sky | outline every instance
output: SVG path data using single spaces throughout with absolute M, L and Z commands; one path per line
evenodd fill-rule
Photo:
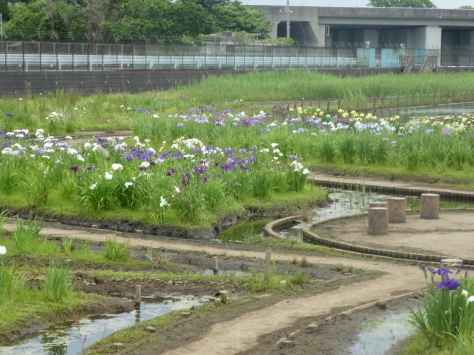
M 329 1 L 317 0 L 290 0 L 290 6 L 320 6 L 324 7 L 328 6 L 339 7 L 366 7 L 369 0 L 333 0 Z M 465 5 L 469 5 L 474 7 L 474 0 L 431 0 L 434 5 L 438 8 L 443 9 L 455 9 Z M 240 0 L 245 5 L 267 5 L 286 6 L 288 0 Z

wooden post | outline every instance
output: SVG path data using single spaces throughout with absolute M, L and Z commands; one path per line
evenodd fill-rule
M 368 221 L 368 235 L 384 235 L 388 234 L 388 209 L 380 207 L 375 207 L 373 208 L 369 208 Z
M 393 198 L 389 198 L 388 203 L 389 224 L 390 223 L 405 223 L 406 221 L 406 199 L 404 198 L 399 198 L 395 197 Z
M 155 268 L 158 268 L 160 263 L 160 259 L 158 255 L 155 255 L 154 258 L 154 264 Z
M 271 260 L 271 250 L 267 250 L 266 253 L 265 263 L 264 280 L 267 281 L 268 281 L 270 272 Z
M 376 202 L 372 202 L 369 204 L 369 208 L 380 207 L 384 208 L 388 208 L 388 204 L 387 202 L 379 201 L 374 201 Z
M 218 258 L 219 257 L 215 256 L 213 258 L 213 270 L 214 274 L 218 274 L 219 269 L 218 264 Z
M 141 302 L 141 285 L 136 285 L 135 299 L 135 303 L 137 303 Z
M 328 99 L 327 104 L 327 111 L 331 110 L 330 109 L 330 99 Z
M 439 194 L 430 194 L 426 193 L 421 195 L 420 216 L 423 219 L 438 219 L 439 217 L 439 200 L 440 202 Z

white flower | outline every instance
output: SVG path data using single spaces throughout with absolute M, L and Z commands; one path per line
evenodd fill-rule
M 65 136 L 65 139 L 70 140 L 72 140 L 74 138 L 70 136 Z
M 277 143 L 271 143 L 272 148 L 274 148 L 280 144 Z
M 161 208 L 168 206 L 169 206 L 169 204 L 163 197 L 162 195 L 160 198 L 160 207 L 163 207 Z
M 179 194 L 181 192 L 179 188 L 180 187 L 175 186 L 174 189 L 176 194 Z
M 305 176 L 306 175 L 310 173 L 310 171 L 309 170 L 305 168 L 302 172 Z
M 111 166 L 114 171 L 121 170 L 123 170 L 123 165 L 121 164 L 115 163 L 117 164 L 112 164 L 112 166 Z
M 467 297 L 468 297 L 469 294 L 467 290 L 463 290 L 461 293 L 462 296 Z
M 145 161 L 141 163 L 140 168 L 146 169 L 147 168 L 150 166 L 150 163 Z
M 81 155 L 77 155 L 77 160 L 85 162 L 83 161 L 85 161 L 85 157 L 84 159 Z
M 96 189 L 97 185 L 97 183 L 95 183 L 88 188 L 92 190 Z
M 471 303 L 469 302 L 474 302 L 474 296 L 469 296 L 471 297 L 467 298 L 467 304 Z
M 113 175 L 107 172 L 105 172 L 104 176 L 106 180 L 111 180 L 113 177 Z
M 127 188 L 133 185 L 133 183 L 131 182 L 125 182 L 124 186 L 125 184 L 125 188 Z
M 4 246 L 0 246 L 0 255 L 2 255 L 6 254 L 7 250 Z

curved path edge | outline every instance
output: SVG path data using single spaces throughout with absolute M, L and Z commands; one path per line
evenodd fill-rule
M 333 187 L 359 190 L 362 188 L 378 192 L 400 194 L 420 195 L 424 193 L 436 193 L 441 197 L 468 202 L 474 202 L 474 192 L 466 190 L 457 190 L 415 186 L 405 183 L 386 181 L 367 180 L 363 179 L 328 176 L 319 174 L 314 174 L 310 176 L 310 182 L 326 187 Z M 352 253 L 385 258 L 417 261 L 426 262 L 439 262 L 445 258 L 451 257 L 446 255 L 434 255 L 415 253 L 402 252 L 390 250 L 366 247 L 339 241 L 324 238 L 311 231 L 311 229 L 325 223 L 342 219 L 368 216 L 365 213 L 348 216 L 327 219 L 307 224 L 303 229 L 303 235 L 304 241 L 314 244 L 320 245 Z M 293 224 L 295 219 L 301 218 L 300 214 L 279 219 L 271 222 L 264 227 L 263 231 L 267 236 L 271 236 L 277 238 L 284 238 L 275 229 L 280 229 Z M 474 259 L 462 259 L 464 265 L 474 265 Z

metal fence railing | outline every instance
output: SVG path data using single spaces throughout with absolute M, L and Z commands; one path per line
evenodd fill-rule
M 255 44 L 249 45 L 230 43 L 206 43 L 202 44 L 170 43 L 130 43 L 108 42 L 104 43 L 90 42 L 63 42 L 23 40 L 0 40 L 0 70 L 25 71 L 41 70 L 70 71 L 138 70 L 179 69 L 211 69 L 256 70 L 300 68 L 400 68 L 404 66 L 403 58 L 410 56 L 422 57 L 431 56 L 438 56 L 438 66 L 460 67 L 474 67 L 474 50 L 452 48 L 446 49 L 371 48 L 347 47 L 306 47 L 286 46 L 279 44 Z

